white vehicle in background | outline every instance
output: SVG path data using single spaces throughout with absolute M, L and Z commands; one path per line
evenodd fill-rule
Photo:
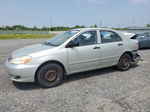
M 137 64 L 140 58 L 137 52 L 139 47 L 138 40 L 134 39 L 127 38 L 124 34 L 115 30 L 103 28 L 84 28 L 82 29 L 76 29 L 65 32 L 58 36 L 52 38 L 45 42 L 38 44 L 22 48 L 12 53 L 10 57 L 6 60 L 5 65 L 6 70 L 11 80 L 18 82 L 32 82 L 37 81 L 41 86 L 46 87 L 52 87 L 58 85 L 61 81 L 65 75 L 68 75 L 80 72 L 113 66 L 116 66 L 118 70 L 124 71 L 129 69 L 132 63 Z

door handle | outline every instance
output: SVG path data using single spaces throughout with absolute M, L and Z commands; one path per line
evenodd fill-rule
M 123 44 L 121 43 L 119 43 L 118 46 L 123 46 Z
M 96 46 L 92 49 L 99 49 L 101 48 Z

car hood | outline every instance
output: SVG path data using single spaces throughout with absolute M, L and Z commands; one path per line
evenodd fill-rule
M 22 56 L 24 56 L 34 53 L 46 50 L 54 48 L 54 46 L 50 46 L 42 44 L 34 44 L 36 45 L 27 46 L 23 48 L 21 48 L 15 51 L 10 55 L 14 58 Z

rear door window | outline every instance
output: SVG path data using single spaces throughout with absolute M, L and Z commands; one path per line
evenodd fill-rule
M 143 39 L 147 37 L 147 34 L 145 33 L 141 33 L 143 34 L 137 34 L 137 39 Z
M 150 32 L 146 34 L 148 35 L 149 39 L 150 37 Z
M 109 31 L 100 31 L 101 43 L 106 43 L 115 42 L 122 41 L 121 37 L 117 34 L 115 32 Z

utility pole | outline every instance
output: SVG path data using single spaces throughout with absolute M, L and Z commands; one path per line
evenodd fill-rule
M 52 32 L 52 24 L 53 26 L 52 21 L 52 17 L 50 17 L 50 28 Z
M 135 27 L 135 21 L 133 19 L 132 24 L 132 26 Z
M 102 20 L 100 18 L 100 27 L 102 27 Z

